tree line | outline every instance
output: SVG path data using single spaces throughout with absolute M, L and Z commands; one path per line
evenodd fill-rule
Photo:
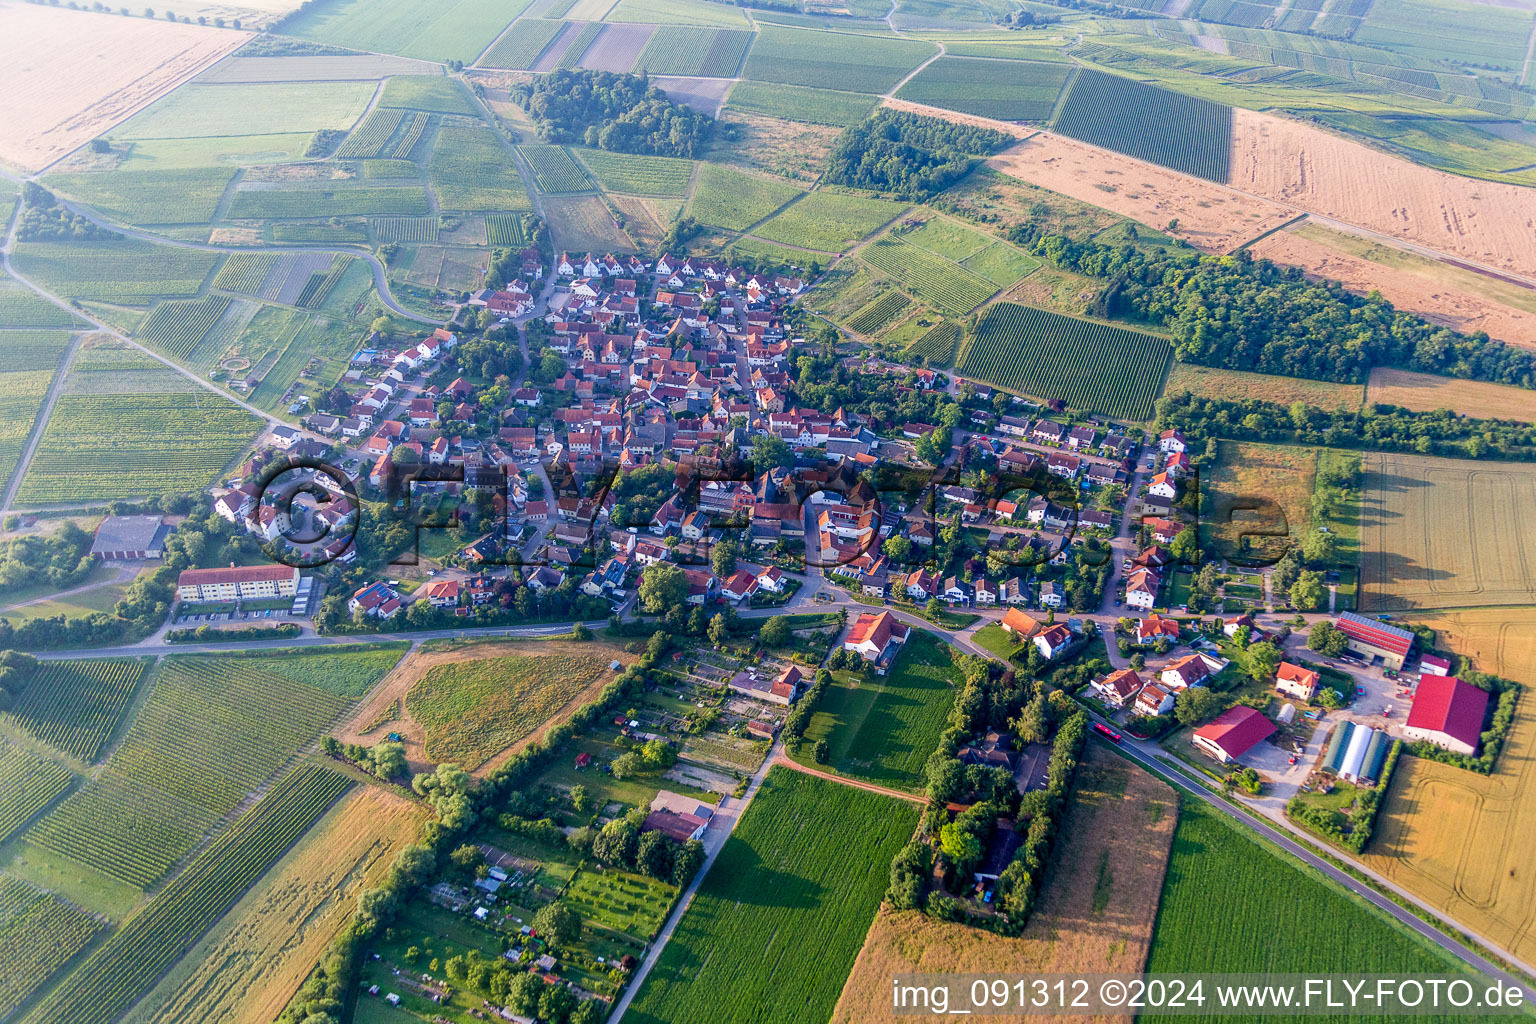
M 1373 366 L 1390 366 L 1460 378 L 1536 388 L 1536 354 L 1489 338 L 1485 333 L 1463 334 L 1397 309 L 1378 293 L 1358 296 L 1336 282 L 1308 280 L 1300 268 L 1282 267 L 1242 252 L 1222 256 L 1202 254 L 1187 247 L 1149 249 L 1073 240 L 1058 234 L 1040 234 L 1027 223 L 1009 229 L 1008 239 L 1060 267 L 1107 281 L 1093 310 L 1097 315 L 1129 319 L 1170 333 L 1178 359 L 1197 364 L 1340 382 L 1364 383 Z

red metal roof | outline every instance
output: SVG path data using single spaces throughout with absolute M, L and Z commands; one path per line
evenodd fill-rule
M 178 577 L 178 585 L 182 586 L 265 581 L 275 582 L 295 578 L 299 572 L 293 567 L 267 565 L 183 570 Z
M 1240 757 L 1255 745 L 1275 732 L 1275 726 L 1265 715 L 1251 707 L 1239 705 L 1228 709 L 1214 720 L 1196 731 L 1195 736 L 1200 737 L 1220 747 L 1231 759 Z
M 1339 616 L 1337 627 L 1351 638 L 1397 655 L 1406 656 L 1412 647 L 1415 637 L 1411 632 L 1366 618 L 1351 612 L 1344 612 Z
M 1443 733 L 1475 748 L 1478 744 L 1489 698 L 1488 693 L 1455 677 L 1430 675 L 1421 677 L 1407 721 L 1407 727 Z

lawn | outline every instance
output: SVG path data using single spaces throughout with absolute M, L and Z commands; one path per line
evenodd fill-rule
M 999 625 L 993 623 L 979 629 L 971 638 L 973 642 L 1005 662 L 1021 649 L 1021 643 L 1014 635 L 1006 631 Z
M 801 194 L 802 190 L 788 182 L 751 175 L 720 164 L 704 163 L 699 168 L 693 197 L 686 214 L 700 223 L 733 231 L 742 231 L 767 217 Z
M 283 23 L 283 33 L 351 49 L 388 53 L 440 62 L 454 59 L 471 64 L 528 5 L 528 0 L 338 0 L 332 3 L 312 5 Z
M 566 653 L 510 656 L 452 663 L 434 667 L 410 689 L 405 698 L 405 710 L 425 729 L 425 752 L 436 762 L 450 761 L 471 770 L 535 729 L 606 672 L 609 659 L 599 650 L 589 654 Z
M 626 1016 L 639 1024 L 693 1024 L 698 1021 L 727 1019 L 740 1024 L 823 1024 L 829 1018 L 887 884 L 890 860 L 911 835 L 918 816 L 918 806 L 775 766 L 729 839 Z
M 923 785 L 923 765 L 937 744 L 958 688 L 958 673 L 953 666 L 953 648 L 926 631 L 915 630 L 891 671 L 884 677 L 839 673 L 817 708 L 796 759 L 812 764 L 811 745 L 824 738 L 830 747 L 829 765 L 839 773 L 890 787 L 917 790 Z
M 1146 969 L 1153 976 L 1187 972 L 1273 972 L 1402 974 L 1419 976 L 1461 974 L 1456 961 L 1333 883 L 1284 856 L 1204 804 L 1188 798 L 1182 802 L 1156 927 Z M 1242 894 L 1242 913 L 1234 913 L 1231 901 L 1212 897 L 1212 879 L 1220 879 L 1223 890 Z M 1359 1015 L 1315 1015 L 1308 1020 L 1353 1021 L 1368 1019 Z M 1143 1014 L 1140 1019 L 1161 1022 L 1199 1018 Z
M 110 136 L 120 140 L 149 140 L 227 136 L 256 136 L 319 131 L 323 129 L 343 130 L 351 128 L 365 110 L 377 87 L 374 82 L 308 82 L 222 85 L 188 85 L 178 89 L 115 129 Z
M 755 230 L 753 234 L 769 240 L 825 252 L 840 252 L 856 244 L 908 209 L 907 204 L 866 197 L 822 191 L 810 194 Z

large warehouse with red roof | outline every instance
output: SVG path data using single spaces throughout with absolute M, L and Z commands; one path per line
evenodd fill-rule
M 1401 670 L 1413 647 L 1416 638 L 1410 631 L 1351 612 L 1344 612 L 1339 615 L 1336 626 L 1346 635 L 1348 650 L 1370 661 L 1380 660 L 1384 667 L 1395 670 Z
M 1404 731 L 1405 738 L 1416 740 L 1422 739 L 1464 755 L 1474 755 L 1479 742 L 1489 699 L 1489 693 L 1455 677 L 1424 675 L 1418 685 Z
M 1193 735 L 1193 744 L 1223 762 L 1234 761 L 1275 732 L 1277 728 L 1263 713 L 1251 707 L 1238 705 L 1228 709 L 1211 722 L 1196 730 Z

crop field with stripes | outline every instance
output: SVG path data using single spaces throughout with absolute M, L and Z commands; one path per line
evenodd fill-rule
M 7 741 L 0 740 L 0 843 L 5 841 L 50 802 L 68 789 L 74 777 L 68 769 Z
M 0 873 L 0 961 L 6 968 L 0 975 L 0 1017 L 10 1014 L 45 983 L 49 977 L 85 946 L 103 925 L 84 911 L 45 891 Z
M 902 293 L 893 289 L 874 300 L 847 320 L 848 328 L 860 334 L 870 334 L 878 330 L 901 314 L 910 304 L 909 299 Z
M 954 263 L 924 249 L 892 237 L 879 239 L 858 252 L 861 260 L 902 283 L 920 298 L 956 315 L 964 315 L 991 296 L 998 289 L 994 284 Z
M 580 167 L 564 147 L 552 145 L 523 145 L 518 148 L 533 170 L 539 191 L 548 194 L 567 194 L 591 191 L 593 186 Z
M 594 149 L 581 149 L 574 152 L 603 190 L 627 194 L 677 196 L 687 196 L 693 170 L 693 163 L 687 159 L 618 153 Z
M 1231 107 L 1192 96 L 1181 94 L 1103 72 L 1082 69 L 1074 79 L 1055 124 L 1055 131 L 1079 140 L 1169 168 L 1224 184 L 1229 176 L 1233 117 Z
M 662 25 L 653 33 L 635 63 L 634 71 L 644 70 L 653 75 L 732 77 L 736 75 L 754 35 L 751 31 Z
M 1020 60 L 1001 61 L 959 57 L 941 57 L 926 67 L 898 91 L 897 97 L 910 101 L 995 119 L 1043 121 L 1051 117 L 1057 99 L 1070 72 L 1070 67 L 1062 64 Z
M 146 663 L 132 658 L 42 662 L 5 716 L 38 739 L 88 763 L 93 762 L 121 720 L 146 671 Z
M 1149 420 L 1173 351 L 1164 338 L 1010 303 L 999 303 L 988 308 L 977 324 L 975 336 L 967 344 L 957 369 L 962 374 L 1002 388 L 1046 399 L 1060 399 L 1072 408 L 1136 420 Z
M 139 339 L 178 359 L 185 359 L 207 332 L 215 325 L 228 309 L 230 300 L 222 296 L 210 295 L 201 299 L 183 302 L 175 301 L 160 304 L 146 319 L 136 333 Z

